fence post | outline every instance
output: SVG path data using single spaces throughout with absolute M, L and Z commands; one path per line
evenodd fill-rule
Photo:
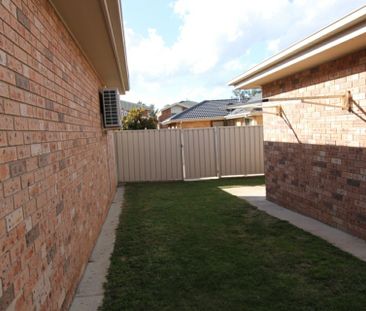
M 219 179 L 221 177 L 220 166 L 219 148 L 218 143 L 218 134 L 217 127 L 214 127 L 214 148 L 215 156 L 216 170 L 216 174 Z
M 184 143 L 183 130 L 181 129 L 179 129 L 180 133 L 180 140 L 181 150 L 182 166 L 182 172 L 183 180 L 187 179 L 186 178 L 186 169 L 185 164 L 184 147 Z
M 118 150 L 120 145 L 118 139 L 119 139 L 118 134 L 119 136 L 119 132 L 115 131 L 116 132 L 113 132 L 114 139 L 113 140 L 115 151 L 115 158 L 116 164 L 117 176 L 118 182 L 122 182 L 122 179 L 120 175 L 120 166 L 119 159 L 120 155 L 119 154 L 119 150 Z

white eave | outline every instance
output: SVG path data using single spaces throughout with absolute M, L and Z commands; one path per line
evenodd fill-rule
M 230 115 L 230 114 L 226 116 L 225 117 L 226 120 L 238 119 L 247 117 L 248 115 L 249 117 L 250 111 L 246 111 L 248 112 L 244 112 L 239 114 L 239 113 L 234 115 Z
M 318 65 L 356 51 L 366 47 L 366 6 L 363 7 L 323 29 L 254 67 L 238 77 L 229 82 L 229 85 L 239 88 L 246 89 L 258 87 L 289 75 Z
M 168 109 L 172 108 L 176 106 L 181 106 L 179 107 L 188 108 L 192 107 L 183 103 L 172 103 L 174 104 L 170 104 L 161 108 L 159 111 L 160 112 L 162 112 Z
M 229 120 L 243 118 L 257 116 L 261 116 L 263 114 L 262 111 L 257 111 L 249 110 L 244 112 L 236 114 L 230 114 L 225 117 L 225 119 Z
M 120 0 L 49 0 L 86 57 L 95 70 L 104 85 L 109 88 L 118 88 L 122 95 L 129 90 L 129 83 L 128 70 L 125 46 L 122 15 Z

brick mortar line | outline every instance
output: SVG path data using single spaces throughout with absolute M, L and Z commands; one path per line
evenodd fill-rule
M 58 187 L 58 185 L 67 179 L 75 173 L 80 174 L 79 178 L 82 178 L 88 172 L 83 172 L 85 165 L 90 165 L 90 163 L 89 163 L 82 166 L 78 169 L 61 178 L 57 178 L 59 174 L 62 170 L 59 170 L 51 175 L 50 175 L 35 183 L 28 187 L 22 188 L 18 191 L 8 196 L 4 196 L 5 199 L 10 198 L 14 198 L 15 195 L 20 192 L 24 190 L 28 189 L 28 191 L 29 199 L 18 207 L 19 208 L 23 208 L 25 204 L 26 204 L 34 200 L 36 201 L 38 197 L 47 192 L 53 187 L 59 188 Z M 29 192 L 29 188 L 40 184 L 46 180 L 52 177 L 56 177 L 57 180 L 54 185 L 46 187 L 40 192 L 36 194 L 38 195 L 31 195 Z M 47 197 L 48 202 L 49 201 L 57 197 L 58 197 L 59 194 L 54 195 L 56 196 L 51 197 Z M 13 208 L 9 213 L 4 215 L 4 218 L 9 215 L 15 210 L 16 210 L 13 205 Z M 91 168 L 98 166 L 96 162 L 97 161 L 94 161 L 95 165 L 91 166 Z M 75 179 L 72 183 L 77 183 Z M 14 178 L 21 177 L 21 175 L 16 177 Z M 25 174 L 33 172 L 32 170 L 31 172 L 28 172 Z M 39 168 L 35 169 L 39 171 Z
M 10 25 L 4 20 L 3 23 L 7 25 L 11 29 L 21 38 L 25 40 L 30 46 L 41 54 L 49 62 L 54 65 L 62 72 L 63 72 L 62 68 L 55 63 L 50 61 L 47 57 L 44 52 L 40 50 L 35 46 L 20 33 Z M 11 42 L 23 51 L 34 60 L 38 63 L 42 64 L 17 43 L 7 36 L 2 34 L 4 36 Z M 85 87 L 82 83 L 78 84 L 78 79 L 72 79 L 73 83 L 82 89 L 86 87 L 91 90 L 93 88 L 89 86 L 91 85 L 85 83 Z M 32 32 L 22 25 L 21 26 L 25 28 L 25 31 L 28 31 L 29 35 L 33 37 L 37 42 L 40 42 L 43 48 L 49 50 L 49 48 L 43 45 L 42 40 L 38 40 Z M 66 63 L 72 66 L 62 54 L 58 49 L 58 53 L 63 59 L 56 58 L 60 65 Z M 56 75 L 50 66 L 45 65 L 41 64 L 50 72 Z M 68 40 L 73 42 L 75 48 L 81 53 L 78 48 L 70 34 L 67 34 L 71 37 Z M 31 68 L 44 77 L 47 77 L 33 67 L 28 64 L 25 64 Z M 58 77 L 71 87 L 76 90 L 74 86 L 67 82 L 60 76 L 57 75 Z M 8 11 L 6 7 L 4 7 L 13 18 L 20 24 L 16 17 L 12 15 L 12 13 Z M 48 41 L 52 43 L 58 39 L 56 37 Z M 94 73 L 99 83 L 101 82 L 97 75 L 92 67 Z M 30 19 L 29 20 L 35 28 L 40 32 L 40 31 Z M 20 59 L 16 58 L 14 55 L 10 55 L 20 62 L 24 64 Z M 91 66 L 87 61 L 84 65 L 91 67 Z M 63 50 L 67 53 L 68 51 L 67 49 Z M 46 29 L 49 27 L 42 26 Z M 92 80 L 96 80 L 93 77 Z M 60 87 L 64 89 L 61 85 Z
M 77 118 L 77 117 L 60 111 L 47 109 L 47 108 L 39 106 L 22 101 L 17 100 L 10 97 L 0 96 L 0 98 L 1 98 L 19 103 L 29 106 L 34 107 L 39 109 L 43 109 L 47 111 L 52 111 L 58 113 L 63 113 L 68 116 L 71 117 Z M 18 88 L 23 91 L 37 96 L 40 98 L 45 99 L 49 99 L 28 90 L 17 87 L 14 83 L 14 85 L 2 80 L 0 80 L 1 81 L 8 86 L 10 86 Z M 76 111 L 84 115 L 89 115 L 90 117 L 90 114 L 88 114 L 79 110 L 71 108 L 70 107 L 60 103 L 52 100 L 55 104 L 62 106 L 72 111 Z M 87 110 L 98 115 L 98 111 L 100 114 L 100 109 L 91 110 Z M 89 121 L 91 121 L 84 118 L 80 118 L 82 120 Z
M 94 146 L 98 146 L 98 142 L 93 142 L 95 143 L 84 144 L 81 149 L 83 149 L 78 153 L 74 153 L 73 155 L 66 157 L 62 157 L 62 159 L 51 162 L 46 165 L 42 167 L 38 167 L 32 170 L 30 170 L 18 176 L 20 177 L 23 175 L 31 173 L 37 170 L 41 170 L 51 166 L 59 161 L 69 159 L 76 158 L 81 155 L 87 155 L 81 158 L 83 159 L 87 159 L 86 158 L 90 157 L 89 153 L 85 153 L 90 151 L 90 149 L 94 149 L 93 145 Z M 26 161 L 30 159 L 40 158 L 39 157 L 39 156 L 46 155 L 58 154 L 62 153 L 67 150 L 78 149 L 80 149 L 80 146 L 76 147 L 73 147 L 64 149 L 60 149 L 52 152 L 49 152 L 32 156 L 19 159 L 2 163 L 1 165 L 8 165 L 12 163 L 14 163 L 18 161 Z M 12 179 L 13 178 L 9 178 L 3 181 L 2 182 L 2 183 L 8 180 Z M 57 172 L 61 171 L 63 170 L 59 170 Z M 16 148 L 14 147 L 9 147 L 12 148 Z
M 4 52 L 11 57 L 17 60 L 21 64 L 27 66 L 33 70 L 43 78 L 50 82 L 61 89 L 65 92 L 73 95 L 77 95 L 80 98 L 84 97 L 79 95 L 85 94 L 85 92 L 82 92 L 69 83 L 68 83 L 61 77 L 56 74 L 56 71 L 52 71 L 47 68 L 47 69 L 51 74 L 56 76 L 66 83 L 66 84 L 72 88 L 72 92 L 63 86 L 57 83 L 55 79 L 51 79 L 33 66 L 28 63 L 25 63 L 21 60 L 13 55 L 9 54 L 9 52 L 5 50 L 1 49 Z M 50 89 L 46 84 L 41 84 L 30 78 L 26 78 L 40 86 L 44 88 L 53 92 L 53 93 L 58 95 L 69 100 L 62 94 L 53 89 Z M 91 89 L 90 85 L 82 86 L 84 85 L 78 85 L 75 81 L 74 83 L 81 89 L 87 89 L 87 94 L 92 94 L 93 92 Z M 41 64 L 38 60 L 33 57 L 33 55 L 22 49 L 26 54 L 26 55 L 30 57 L 38 63 Z M 15 73 L 20 74 L 24 76 L 23 74 L 16 71 L 9 67 L 4 67 Z M 13 45 L 19 46 L 9 38 L 5 36 Z M 86 104 L 89 102 L 83 99 L 82 102 Z M 79 106 L 84 108 L 84 106 L 77 103 L 75 103 Z M 97 85 L 101 85 L 101 81 L 98 81 Z M 61 72 L 65 71 L 58 67 Z M 83 79 L 77 79 L 81 81 Z M 39 96 L 43 98 L 40 94 Z M 36 50 L 39 52 L 41 51 Z
M 92 71 L 99 82 L 101 82 L 96 71 L 92 65 L 86 60 L 84 60 L 84 58 L 83 54 L 78 45 L 75 41 L 72 36 L 66 28 L 65 34 L 66 33 L 67 34 L 69 41 L 73 42 L 75 51 L 77 50 L 80 54 L 82 57 L 84 64 L 88 66 Z M 48 32 L 50 36 L 53 40 L 57 41 L 58 38 L 56 36 L 52 36 L 52 32 L 53 33 L 57 32 L 57 29 L 50 24 L 51 25 L 45 25 L 40 18 L 39 21 L 41 25 L 42 23 L 43 28 Z M 59 17 L 57 13 L 52 6 L 52 9 L 54 13 L 52 16 L 52 21 L 53 19 L 54 24 L 60 24 L 64 27 L 65 26 L 63 22 Z M 71 65 L 59 50 L 58 49 L 59 54 L 63 59 L 64 62 L 66 62 Z M 39 13 L 42 17 L 43 20 L 48 20 L 45 16 L 43 11 L 39 11 Z M 66 46 L 61 49 L 66 53 L 64 54 L 69 54 L 68 51 L 69 51 L 66 47 Z M 27 8 L 30 12 L 31 10 L 28 5 L 26 5 Z M 53 31 L 48 31 L 49 28 L 53 29 L 51 30 Z M 37 27 L 35 27 L 37 30 L 41 32 Z M 59 59 L 60 63 L 62 63 L 61 59 L 60 61 Z M 34 1 L 32 1 L 34 5 Z M 32 24 L 34 24 L 32 20 Z M 42 41 L 41 44 L 43 45 Z
M 27 15 L 19 13 L 19 21 L 28 28 L 33 19 L 38 26 L 38 17 L 40 22 L 47 21 L 44 16 L 50 19 L 49 29 L 53 30 L 52 41 L 43 35 L 35 42 L 33 36 L 28 34 L 26 30 L 14 20 L 14 15 L 9 15 L 9 23 L 14 27 L 0 21 L 0 25 L 10 30 L 10 34 L 19 44 L 14 44 L 2 32 L 1 36 L 6 43 L 7 51 L 15 50 L 23 61 L 18 62 L 17 58 L 6 52 L 12 59 L 14 66 L 21 74 L 27 73 L 26 69 L 32 67 L 33 63 L 51 78 L 46 77 L 37 70 L 31 70 L 37 80 L 29 79 L 34 86 L 31 91 L 17 90 L 12 81 L 4 82 L 4 90 L 6 95 L 9 91 L 17 98 L 26 97 L 18 107 L 18 101 L 4 96 L 7 101 L 5 105 L 7 114 L 1 117 L 9 127 L 4 133 L 7 137 L 6 141 L 13 142 L 29 136 L 28 144 L 7 146 L 12 153 L 10 158 L 17 158 L 22 161 L 29 158 L 19 159 L 19 155 L 25 154 L 36 140 L 43 148 L 34 147 L 33 152 L 45 150 L 47 156 L 39 162 L 40 156 L 36 155 L 29 163 L 30 172 L 28 177 L 22 175 L 16 176 L 18 171 L 13 171 L 13 181 L 7 185 L 6 193 L 10 195 L 6 198 L 7 210 L 14 211 L 16 206 L 28 217 L 32 217 L 34 223 L 44 223 L 44 227 L 39 234 L 38 241 L 32 244 L 33 253 L 31 258 L 22 259 L 22 265 L 16 275 L 10 275 L 10 281 L 16 284 L 14 303 L 24 302 L 28 305 L 17 305 L 16 308 L 26 308 L 30 305 L 36 308 L 43 298 L 48 295 L 47 288 L 39 289 L 36 280 L 50 280 L 52 287 L 58 288 L 54 295 L 46 297 L 47 301 L 41 306 L 53 309 L 62 306 L 67 307 L 70 293 L 74 286 L 69 286 L 72 281 L 79 277 L 76 270 L 81 268 L 85 253 L 89 253 L 95 235 L 90 228 L 82 226 L 86 223 L 93 224 L 99 229 L 100 219 L 88 212 L 88 206 L 81 201 L 85 195 L 98 215 L 107 215 L 107 203 L 113 199 L 108 184 L 114 184 L 114 179 L 100 168 L 108 166 L 108 146 L 112 136 L 106 135 L 100 127 L 101 122 L 99 109 L 92 109 L 99 106 L 97 93 L 100 80 L 93 72 L 77 48 L 71 49 L 66 55 L 62 49 L 53 50 L 54 37 L 62 30 L 63 41 L 69 43 L 70 47 L 75 46 L 58 18 L 51 9 L 48 2 L 39 2 L 40 10 L 33 6 L 34 1 L 25 3 L 18 1 L 16 7 L 13 2 L 4 2 L 13 14 L 18 6 L 22 8 Z M 28 41 L 21 46 L 22 36 L 17 35 L 17 30 L 33 40 L 39 48 L 50 45 L 52 54 L 45 50 L 46 55 L 57 63 L 59 56 L 67 55 L 71 59 L 75 59 L 76 70 L 70 73 L 67 81 L 73 84 L 71 93 L 60 85 L 69 85 L 61 80 L 57 74 L 48 70 L 47 64 L 57 67 L 50 63 Z M 65 220 L 74 220 L 72 209 L 77 203 L 81 203 L 83 207 L 78 214 L 81 228 L 89 235 L 85 237 L 85 244 L 70 236 L 66 237 L 69 225 L 77 225 L 77 223 L 69 222 L 58 223 L 50 209 L 65 195 L 68 208 L 64 212 Z M 52 284 L 58 275 L 53 269 L 52 264 L 44 262 L 41 257 L 43 249 L 52 234 L 59 246 L 65 246 L 65 253 L 60 254 L 60 261 L 66 259 L 69 267 L 66 271 L 64 266 L 64 276 L 61 268 L 60 283 Z M 54 106 L 67 112 L 65 115 L 70 116 L 70 121 L 59 125 L 49 116 L 57 117 L 56 112 L 49 113 L 46 107 L 51 108 L 43 99 L 54 98 Z M 9 258 L 9 264 L 14 264 L 16 253 L 22 244 L 18 243 L 14 246 L 9 243 L 6 247 L 6 253 Z M 22 235 L 27 225 L 25 221 L 10 233 L 9 238 L 14 239 L 18 233 Z M 22 46 L 29 51 L 37 51 L 36 55 L 40 58 L 41 62 L 36 61 L 27 53 L 23 53 Z M 34 196 L 29 195 L 29 188 L 26 181 L 35 182 Z M 65 165 L 56 165 L 57 159 L 67 159 L 65 172 L 59 169 Z M 87 96 L 75 81 L 78 76 L 85 86 Z M 25 107 L 24 112 L 36 112 L 31 115 L 22 116 L 17 110 Z M 22 278 L 26 273 L 33 283 L 23 283 Z M 50 275 L 45 275 L 46 271 L 41 268 L 39 262 L 46 267 L 50 267 Z M 44 135 L 45 130 L 48 126 L 54 128 L 50 134 Z M 20 85 L 27 86 L 29 82 L 17 78 Z M 98 195 L 98 187 L 105 189 L 105 193 Z M 8 68 L 7 74 L 12 78 L 14 72 Z M 19 137 L 9 134 L 14 131 L 19 132 Z M 87 71 L 84 78 L 80 74 L 81 70 Z M 78 249 L 80 256 L 74 254 L 73 249 Z M 1 194 L 5 190 L 2 183 L 0 188 Z M 74 230 L 78 237 L 82 237 L 79 231 Z M 58 146 L 59 141 L 57 137 L 64 137 Z M 84 185 L 80 189 L 76 188 L 79 184 Z M 37 125 L 38 120 L 42 120 L 41 125 Z M 46 202 L 52 198 L 53 204 Z M 79 96 L 86 100 L 77 100 Z M 65 239 L 60 232 L 65 232 Z M 6 11 L 3 5 L 0 10 Z M 32 106 L 39 101 L 40 105 Z M 28 266 L 33 269 L 27 272 Z M 31 10 L 26 10 L 28 4 Z M 23 126 L 28 129 L 22 131 Z M 73 196 L 67 198 L 68 193 Z M 25 152 L 19 153 L 23 148 Z M 11 161 L 4 164 L 8 166 Z M 50 90 L 51 87 L 58 90 Z M 11 193 L 15 190 L 20 192 Z M 43 167 L 45 163 L 49 164 Z
M 65 139 L 58 138 L 57 140 L 39 140 L 33 141 L 30 143 L 25 143 L 12 145 L 8 143 L 7 145 L 1 146 L 0 145 L 0 149 L 6 148 L 9 147 L 30 146 L 36 144 L 54 143 L 57 142 L 73 142 L 79 140 L 85 140 L 96 139 L 104 137 L 105 135 L 101 134 L 103 135 L 97 135 L 82 137 L 71 138 Z M 45 130 L 40 131 L 20 130 L 0 130 L 5 133 L 20 132 L 22 135 L 24 141 L 24 135 L 26 135 L 30 133 L 40 133 L 48 132 Z M 67 132 L 50 131 L 47 133 L 58 133 L 62 134 L 69 133 L 94 133 L 96 134 L 100 132 L 85 132 L 87 131 Z
M 10 97 L 0 96 L 0 98 L 4 98 L 4 99 L 13 101 L 19 103 L 31 106 L 31 107 L 35 107 L 39 109 L 43 109 L 47 111 L 60 112 L 62 111 L 60 111 L 47 109 L 47 108 L 39 106 L 37 106 L 34 104 L 30 104 L 26 102 L 15 99 Z M 8 86 L 14 87 L 19 89 L 23 91 L 39 97 L 40 98 L 49 100 L 49 98 L 45 97 L 40 94 L 33 92 L 29 89 L 29 90 L 21 88 L 19 88 L 16 84 L 12 84 L 6 81 L 2 80 L 0 80 L 0 81 Z M 53 102 L 68 109 L 69 110 L 76 111 L 82 114 L 83 115 L 90 115 L 85 112 L 74 108 L 70 108 L 70 106 L 66 106 L 65 104 L 57 102 L 58 101 L 50 100 Z M 86 111 L 90 111 L 93 113 L 98 114 L 99 109 L 88 109 L 84 107 L 83 107 Z M 59 94 L 63 99 L 69 100 L 80 107 L 82 107 L 82 106 L 71 100 Z M 73 117 L 77 117 L 63 112 L 61 112 L 68 116 Z M 15 73 L 15 74 L 19 74 L 18 72 L 11 70 L 13 69 L 8 69 L 11 71 Z M 32 82 L 38 84 L 32 80 L 31 80 Z M 80 118 L 80 119 L 85 120 L 87 119 Z
M 93 129 L 98 129 L 102 131 L 100 127 L 88 125 L 79 125 L 75 123 L 65 122 L 52 120 L 50 119 L 41 118 L 37 116 L 31 116 L 19 114 L 0 113 L 0 115 L 3 115 L 12 118 L 17 117 L 15 118 L 20 118 L 30 120 L 37 120 L 50 123 L 61 124 L 72 126 L 76 126 L 81 127 Z M 55 130 L 47 129 L 47 131 L 51 132 L 95 132 L 92 130 L 85 129 L 77 131 L 73 130 L 68 130 L 66 129 L 62 131 L 58 130 L 60 129 Z M 28 131 L 46 131 L 46 130 L 39 129 L 41 130 L 28 129 Z M 94 120 L 93 122 L 88 122 L 91 123 L 98 123 L 96 122 L 100 120 Z M 18 130 L 20 131 L 24 131 L 26 130 L 20 129 Z M 102 124 L 102 120 L 101 120 L 100 124 Z M 9 130 L 7 129 L 1 129 L 4 130 Z
M 99 140 L 98 137 L 91 137 L 89 138 L 81 138 L 64 140 L 54 141 L 41 141 L 33 142 L 29 144 L 23 144 L 13 145 L 1 146 L 0 149 L 1 150 L 8 148 L 15 148 L 23 146 L 27 146 L 31 147 L 33 145 L 37 145 L 50 144 L 58 142 L 64 143 L 62 142 L 72 142 L 80 140 L 96 139 Z M 82 146 L 86 146 L 98 143 L 96 142 L 88 142 L 80 145 Z M 69 147 L 71 148 L 66 148 L 58 149 L 54 152 L 58 151 L 67 150 L 77 147 Z M 25 158 L 21 158 L 20 160 L 23 159 Z M 46 154 L 46 153 L 42 153 L 42 154 Z M 47 153 L 48 155 L 50 152 Z M 40 155 L 42 155 L 41 154 L 37 154 Z
M 9 52 L 5 50 L 1 49 L 4 52 L 11 57 L 17 60 L 21 64 L 27 66 L 33 70 L 43 78 L 47 80 L 57 86 L 65 92 L 71 94 L 75 95 L 77 94 L 79 98 L 81 98 L 80 94 L 86 94 L 81 92 L 71 84 L 66 82 L 64 79 L 56 74 L 56 71 L 52 71 L 46 67 L 49 73 L 56 76 L 63 81 L 72 88 L 72 91 L 69 90 L 62 85 L 58 84 L 55 79 L 51 79 L 33 66 L 28 63 L 25 63 L 21 60 L 13 55 L 9 54 Z M 59 95 L 64 98 L 68 99 L 64 95 L 60 93 L 55 90 L 51 89 L 45 84 L 40 84 L 33 79 L 27 78 L 31 81 L 46 89 L 51 91 L 55 94 Z M 80 89 L 87 89 L 87 94 L 92 94 L 92 90 L 89 91 L 91 85 L 82 86 L 84 85 L 79 85 L 73 81 Z M 41 64 L 38 60 L 33 57 L 33 55 L 22 49 L 26 54 L 26 55 L 30 57 L 38 63 Z M 9 67 L 4 67 L 18 74 L 23 74 L 16 71 Z M 14 42 L 10 38 L 6 37 L 13 45 L 19 46 Z M 61 68 L 57 68 L 62 72 L 65 72 Z M 101 81 L 98 81 L 98 85 L 101 85 Z M 87 100 L 81 100 L 87 104 Z M 81 105 L 77 104 L 79 107 L 85 107 Z M 83 79 L 77 79 L 81 81 Z M 41 51 L 36 50 L 39 52 Z M 38 96 L 42 97 L 41 95 Z

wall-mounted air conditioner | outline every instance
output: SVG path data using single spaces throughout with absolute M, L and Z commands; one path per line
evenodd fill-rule
M 121 128 L 122 125 L 120 104 L 119 93 L 117 89 L 102 89 L 101 92 L 101 102 L 103 118 L 104 128 Z

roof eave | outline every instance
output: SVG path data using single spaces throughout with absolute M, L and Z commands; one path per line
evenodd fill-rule
M 250 114 L 248 113 L 240 113 L 242 114 L 233 115 L 229 115 L 225 117 L 226 120 L 230 120 L 235 119 L 244 118 L 248 116 Z
M 122 95 L 129 90 L 129 79 L 123 27 L 122 12 L 119 0 L 80 0 L 76 1 L 68 0 L 50 0 L 57 13 L 76 42 L 86 58 L 96 72 L 104 86 L 111 88 L 118 88 Z
M 243 118 L 255 116 L 260 116 L 264 113 L 261 111 L 249 111 L 238 114 L 234 115 L 228 115 L 224 118 L 228 120 Z
M 193 107 L 185 104 L 179 103 L 173 103 L 175 104 L 171 104 L 160 109 L 159 111 L 162 112 L 166 110 L 176 106 L 180 106 L 184 108 L 188 108 L 186 109 Z
M 174 119 L 168 120 L 170 121 L 166 123 L 162 122 L 163 125 L 166 125 L 174 123 L 194 122 L 207 121 L 213 121 L 224 120 L 225 118 L 225 116 L 220 116 L 222 117 L 218 117 L 202 118 L 194 118 L 178 119 Z
M 276 55 L 254 67 L 238 77 L 230 81 L 229 85 L 239 88 L 251 88 L 260 87 L 264 84 L 301 70 L 315 66 L 326 60 L 330 60 L 364 47 L 364 43 L 366 38 L 366 5 L 360 9 L 350 14 L 338 21 Z

